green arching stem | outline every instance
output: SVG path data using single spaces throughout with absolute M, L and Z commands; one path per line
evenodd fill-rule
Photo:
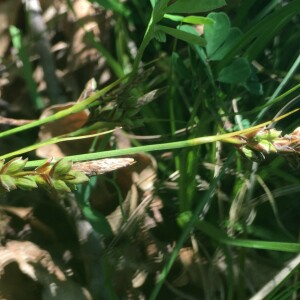
M 266 122 L 253 127 L 238 131 L 230 133 L 219 135 L 200 137 L 182 141 L 142 146 L 123 149 L 103 151 L 101 152 L 91 153 L 68 156 L 66 158 L 71 161 L 75 162 L 95 160 L 112 157 L 135 154 L 141 152 L 145 152 L 167 150 L 183 148 L 195 146 L 202 144 L 215 142 L 219 141 L 231 143 L 238 145 L 239 144 L 244 144 L 244 141 L 239 140 L 236 136 L 246 134 L 252 132 L 261 128 L 268 125 L 273 122 L 282 119 L 295 112 L 300 109 L 296 109 L 271 121 Z M 31 161 L 26 164 L 26 168 L 33 168 L 38 166 L 42 164 L 45 160 L 38 160 L 34 161 Z
M 225 172 L 224 172 L 227 166 L 230 162 L 234 156 L 231 155 L 227 161 L 226 161 L 217 177 L 213 179 L 208 190 L 207 190 L 202 199 L 198 202 L 197 206 L 190 219 L 185 226 L 174 248 L 173 249 L 171 254 L 162 271 L 159 276 L 154 288 L 149 298 L 151 300 L 157 299 L 158 294 L 172 267 L 172 266 L 177 258 L 180 250 L 184 244 L 191 231 L 193 230 L 195 223 L 197 223 L 199 219 L 199 215 L 203 209 L 205 205 L 209 200 L 212 196 L 216 188 L 218 183 L 221 179 Z
M 267 103 L 266 103 L 259 107 L 253 109 L 247 112 L 246 114 L 251 114 L 259 112 L 273 105 L 287 97 L 287 96 L 291 94 L 295 91 L 300 88 L 300 84 L 297 85 L 291 88 L 290 89 L 279 96 L 278 96 L 275 98 L 272 97 L 272 99 L 268 100 Z
M 270 102 L 271 103 L 277 98 L 275 97 L 279 98 L 278 96 L 284 87 L 291 78 L 298 68 L 300 64 L 300 54 L 299 54 L 292 66 L 279 85 L 273 94 L 267 102 L 266 104 L 269 104 L 268 106 L 262 109 L 259 113 L 257 118 L 257 122 L 259 122 L 260 121 L 262 117 L 270 107 Z M 293 88 L 293 90 L 298 87 L 299 87 L 299 84 Z
M 55 144 L 66 141 L 80 140 L 83 139 L 95 137 L 113 132 L 116 129 L 111 129 L 113 130 L 108 130 L 103 132 L 93 133 L 95 134 L 82 135 L 78 136 L 74 135 L 75 132 L 66 135 L 55 137 L 52 138 L 45 141 L 40 142 L 23 148 L 17 150 L 0 156 L 0 160 L 5 159 L 16 156 L 35 150 L 44 146 Z M 80 129 L 76 132 L 81 132 L 82 129 Z M 90 128 L 94 126 L 92 124 L 92 126 Z
M 152 15 L 149 23 L 145 34 L 141 44 L 139 48 L 138 47 L 138 51 L 134 61 L 132 72 L 132 74 L 135 74 L 137 71 L 142 58 L 144 52 L 147 46 L 153 37 L 154 32 L 155 24 L 153 21 L 153 13 Z
M 134 75 L 137 71 L 143 55 L 146 48 L 152 39 L 154 35 L 155 29 L 156 24 L 162 19 L 166 10 L 169 0 L 157 0 L 153 9 L 150 20 L 149 22 L 145 33 L 141 44 L 139 48 L 133 64 L 132 75 Z
M 195 228 L 201 231 L 210 237 L 214 239 L 223 244 L 240 247 L 245 247 L 249 248 L 271 250 L 275 251 L 294 252 L 298 253 L 300 250 L 300 243 L 273 242 L 241 239 L 236 239 L 229 237 L 221 230 L 212 225 L 207 222 L 203 221 L 199 221 L 199 216 L 205 204 L 213 194 L 216 188 L 219 181 L 224 174 L 224 171 L 232 158 L 231 155 L 228 160 L 224 165 L 218 177 L 212 180 L 209 190 L 205 194 L 202 199 L 198 204 L 189 221 L 184 228 L 182 233 L 173 250 L 170 257 L 161 273 L 160 274 L 157 282 L 149 298 L 151 300 L 157 299 L 158 294 L 163 284 L 166 279 L 168 274 L 178 255 L 180 250 L 191 231 Z
M 37 90 L 37 87 L 35 82 L 33 79 L 33 71 L 32 64 L 31 64 L 27 50 L 23 42 L 23 38 L 22 37 L 21 32 L 18 28 L 14 26 L 10 26 L 9 29 L 12 41 L 14 47 L 17 51 L 19 57 L 22 62 L 22 65 L 21 70 L 23 74 L 23 77 L 26 82 L 29 92 L 32 101 L 36 110 L 39 110 L 45 107 L 44 106 L 42 99 Z
M 198 221 L 195 225 L 195 227 L 207 235 L 219 242 L 232 246 L 260 249 L 277 251 L 292 252 L 300 252 L 300 243 L 276 242 L 262 241 L 256 240 L 238 239 L 232 238 L 228 236 L 221 230 L 205 221 L 201 220 L 203 221 Z
M 210 143 L 220 139 L 221 135 L 219 136 L 211 136 L 198 138 L 182 141 L 150 145 L 135 147 L 123 149 L 103 151 L 101 152 L 92 153 L 75 155 L 66 157 L 69 161 L 70 160 L 74 162 L 85 161 L 96 160 L 100 159 L 126 155 L 130 155 L 142 152 L 158 151 L 175 149 L 189 147 L 199 145 L 199 144 Z M 31 161 L 26 164 L 26 168 L 36 167 L 40 165 L 44 160 L 37 160 L 35 161 Z
M 57 120 L 73 114 L 81 111 L 88 108 L 89 106 L 90 105 L 95 104 L 96 100 L 108 92 L 129 76 L 124 76 L 99 91 L 96 92 L 89 97 L 83 101 L 77 103 L 73 106 L 64 110 L 58 112 L 54 114 L 44 118 L 15 128 L 2 132 L 0 132 L 0 138 L 2 138 L 19 132 L 23 131 Z

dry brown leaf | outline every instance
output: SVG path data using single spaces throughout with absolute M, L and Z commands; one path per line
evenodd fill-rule
M 32 215 L 33 208 L 31 207 L 24 207 L 6 206 L 0 206 L 0 210 L 4 210 L 5 211 L 13 214 L 19 218 L 23 219 L 24 220 L 28 219 L 29 216 Z
M 39 133 L 39 137 L 40 141 L 44 141 L 53 137 L 72 132 L 82 127 L 86 122 L 89 115 L 89 110 L 85 110 L 68 116 L 51 123 L 48 123 L 42 126 Z M 36 150 L 36 154 L 41 157 L 45 158 L 54 157 L 63 157 L 66 155 L 71 155 L 80 153 L 84 153 L 88 151 L 90 144 L 76 141 L 71 141 L 67 142 L 63 142 L 58 145 L 55 144 L 44 146 Z M 73 106 L 77 102 L 70 102 L 66 104 L 54 105 L 44 110 L 40 117 L 41 119 L 63 110 Z
M 110 159 L 105 159 L 90 161 L 78 163 L 73 164 L 73 169 L 84 173 L 88 176 L 94 176 L 102 174 L 116 170 L 123 167 L 131 165 L 135 162 L 133 158 L 112 158 Z
M 100 55 L 96 48 L 87 42 L 86 36 L 86 32 L 92 32 L 96 39 L 101 39 L 102 43 L 105 35 L 108 36 L 108 32 L 107 27 L 109 23 L 106 18 L 107 14 L 104 10 L 102 11 L 97 11 L 91 2 L 86 0 L 78 0 L 73 2 L 73 7 L 74 13 L 70 10 L 68 10 L 68 26 L 66 34 L 71 37 L 70 47 L 70 51 L 68 59 L 69 67 L 68 65 L 68 70 L 76 70 L 87 64 L 92 63 L 98 62 L 100 58 Z M 99 28 L 99 20 L 101 24 Z
M 137 206 L 141 200 L 141 195 L 137 198 L 132 196 L 137 193 L 133 193 L 132 186 L 133 185 L 142 193 L 152 191 L 156 175 L 156 164 L 154 159 L 149 154 L 140 153 L 130 157 L 135 160 L 135 163 L 125 168 L 119 169 L 116 173 L 116 183 L 121 193 L 123 199 L 125 199 L 131 190 L 131 197 L 129 211 L 130 209 L 129 215 Z M 118 197 L 118 193 L 115 186 L 113 186 L 104 179 L 99 177 L 96 187 L 95 187 L 91 194 L 90 201 L 93 208 L 96 209 L 106 215 L 111 213 L 119 206 Z
M 18 119 L 8 118 L 0 116 L 0 124 L 2 124 L 14 126 L 19 126 L 31 123 L 34 120 L 28 120 Z
M 9 26 L 14 25 L 16 21 L 21 4 L 21 0 L 6 0 L 0 2 L 0 58 L 3 58 L 8 49 L 11 40 L 10 35 L 8 31 Z
M 4 246 L 0 246 L 0 273 L 2 277 L 4 269 L 9 263 L 15 262 L 18 264 L 20 271 L 28 276 L 32 279 L 36 281 L 42 280 L 42 283 L 45 278 L 40 278 L 41 274 L 38 273 L 36 269 L 35 264 L 37 264 L 54 277 L 60 281 L 65 281 L 66 277 L 59 267 L 56 266 L 48 252 L 39 248 L 39 247 L 32 243 L 27 241 L 8 241 Z
M 142 286 L 145 282 L 147 278 L 148 274 L 148 272 L 146 272 L 143 270 L 139 271 L 137 271 L 136 274 L 135 273 L 132 280 L 132 284 L 133 288 L 138 288 Z
M 1 296 L 8 299 L 22 299 L 13 297 L 16 294 L 14 290 L 16 287 L 9 284 L 10 281 L 14 279 L 14 276 L 19 276 L 21 272 L 43 287 L 43 299 L 51 299 L 55 296 L 55 299 L 78 299 L 82 300 L 91 299 L 90 295 L 77 284 L 67 277 L 61 269 L 52 259 L 49 253 L 35 245 L 34 243 L 26 241 L 8 241 L 4 246 L 0 246 L 0 290 L 2 294 Z M 15 267 L 16 263 L 18 268 L 14 267 L 12 272 L 6 273 L 7 269 L 11 268 L 11 264 Z M 23 285 L 28 286 L 28 283 Z

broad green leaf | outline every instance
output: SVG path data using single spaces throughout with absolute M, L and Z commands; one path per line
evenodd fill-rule
M 204 36 L 207 42 L 206 50 L 209 58 L 213 56 L 218 49 L 225 42 L 229 35 L 231 26 L 230 21 L 228 17 L 225 13 L 211 13 L 207 16 L 215 21 L 215 23 L 213 24 L 206 24 L 205 27 L 204 32 Z
M 293 252 L 299 253 L 300 249 L 300 243 L 277 242 L 257 240 L 235 239 L 226 235 L 226 233 L 221 230 L 213 225 L 205 221 L 200 221 L 196 223 L 196 228 L 200 230 L 204 233 L 221 243 L 233 246 L 250 248 L 255 249 L 260 249 L 276 251 Z
M 194 13 L 205 12 L 209 11 L 225 6 L 226 4 L 225 0 L 178 0 L 172 4 L 167 8 L 167 12 L 170 13 L 181 13 L 179 14 L 186 13 Z
M 230 65 L 226 67 L 221 70 L 218 76 L 218 81 L 219 81 L 230 84 L 241 84 L 246 82 L 250 76 L 251 74 L 251 67 L 247 59 L 245 58 L 237 58 L 237 59 L 233 61 Z
M 242 33 L 240 29 L 236 28 L 231 28 L 227 37 L 223 44 L 208 58 L 213 61 L 222 60 L 226 55 L 236 44 L 238 40 L 242 37 Z
M 154 37 L 157 41 L 158 41 L 162 43 L 165 43 L 166 41 L 166 36 L 165 32 L 161 31 L 162 30 L 157 30 L 156 32 L 155 30 Z
M 263 87 L 261 83 L 259 81 L 256 74 L 256 70 L 252 65 L 251 67 L 251 74 L 247 81 L 246 81 L 243 85 L 247 90 L 253 94 L 258 95 L 262 95 L 263 93 Z
M 152 8 L 156 5 L 155 4 L 156 0 L 150 0 L 150 1 Z
M 178 53 L 174 51 L 172 54 L 172 67 L 178 75 L 181 78 L 187 80 L 191 80 L 192 78 L 191 74 L 191 70 L 187 68 L 185 64 L 184 65 L 184 60 L 180 57 Z
M 186 25 L 178 25 L 176 28 L 182 31 L 192 34 L 196 36 L 199 36 L 199 33 L 194 26 Z
M 192 44 L 195 44 L 201 46 L 205 46 L 206 44 L 205 40 L 199 36 L 197 36 L 193 34 L 176 29 L 165 26 L 158 25 L 157 28 L 157 29 L 162 31 L 169 35 L 170 35 L 176 38 Z

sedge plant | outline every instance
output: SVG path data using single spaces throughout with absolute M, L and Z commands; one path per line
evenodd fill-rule
M 283 91 L 300 63 L 296 56 L 291 70 L 277 89 L 270 85 L 269 100 L 256 105 L 242 103 L 242 98 L 251 93 L 251 99 L 261 99 L 264 93 L 262 84 L 258 79 L 258 73 L 251 63 L 260 57 L 261 53 L 272 39 L 292 20 L 299 9 L 299 1 L 292 1 L 284 7 L 269 14 L 267 8 L 262 12 L 257 21 L 243 32 L 239 27 L 242 16 L 250 12 L 250 4 L 243 4 L 233 23 L 225 12 L 209 12 L 222 7 L 226 4 L 224 0 L 204 1 L 180 0 L 175 1 L 163 0 L 153 0 L 151 15 L 135 57 L 130 65 L 119 40 L 119 57 L 125 60 L 118 64 L 100 44 L 97 48 L 109 61 L 116 75 L 119 79 L 69 108 L 42 119 L 0 133 L 0 138 L 5 137 L 49 123 L 89 108 L 96 116 L 96 120 L 93 124 L 67 135 L 62 136 L 3 155 L 0 164 L 0 188 L 4 193 L 16 189 L 30 190 L 41 187 L 61 193 L 65 193 L 75 189 L 77 185 L 89 181 L 89 177 L 98 173 L 84 173 L 82 165 L 78 168 L 78 163 L 86 164 L 86 169 L 94 161 L 146 152 L 167 151 L 174 150 L 174 167 L 180 174 L 178 196 L 178 206 L 177 223 L 182 231 L 153 288 L 150 299 L 156 299 L 181 249 L 194 232 L 200 232 L 219 244 L 226 257 L 230 262 L 229 246 L 238 248 L 241 265 L 243 265 L 243 249 L 258 249 L 289 252 L 299 252 L 300 246 L 297 242 L 272 241 L 248 238 L 247 230 L 241 229 L 242 237 L 236 237 L 239 224 L 230 221 L 221 230 L 217 225 L 205 220 L 206 212 L 210 213 L 211 202 L 235 155 L 229 154 L 222 168 L 214 167 L 214 174 L 210 174 L 209 188 L 199 202 L 195 187 L 197 183 L 198 167 L 202 153 L 212 161 L 223 164 L 219 148 L 228 144 L 242 155 L 237 157 L 237 174 L 243 172 L 243 156 L 253 163 L 249 179 L 256 176 L 255 165 L 269 156 L 276 156 L 273 172 L 279 174 L 280 159 L 285 156 L 294 167 L 299 166 L 300 142 L 300 131 L 297 124 L 284 131 L 277 129 L 277 122 L 298 114 L 300 109 L 285 111 L 275 117 L 268 115 L 269 122 L 260 123 L 272 107 L 282 107 L 286 98 L 296 92 L 300 87 L 298 83 Z M 169 142 L 141 145 L 124 149 L 118 149 L 67 156 L 63 159 L 41 160 L 28 161 L 20 156 L 41 146 L 62 141 L 95 137 L 95 135 L 106 134 L 121 126 L 130 127 L 140 126 L 142 120 L 135 117 L 140 114 L 144 115 L 145 122 L 156 114 L 151 101 L 162 94 L 166 95 L 167 101 L 161 105 L 161 111 L 167 111 L 167 126 L 163 126 L 157 122 L 148 122 L 148 128 L 164 132 L 171 132 Z M 166 50 L 167 56 L 156 60 L 151 64 L 165 71 L 162 76 L 156 76 L 153 81 L 159 86 L 142 93 L 140 87 L 144 84 L 142 79 L 151 81 L 151 69 L 143 65 L 149 45 L 154 45 L 158 49 L 164 49 L 164 41 L 172 39 L 172 50 Z M 232 203 L 237 204 L 241 199 L 251 198 L 251 193 L 243 193 L 244 178 L 238 177 L 233 184 Z M 123 10 L 122 5 L 109 0 L 105 5 L 116 12 L 119 25 L 130 15 L 127 7 Z M 233 271 L 229 267 L 227 299 L 234 299 Z M 178 119 L 185 122 L 187 138 L 177 141 Z M 263 171 L 259 174 L 262 186 L 269 173 Z M 250 118 L 258 112 L 255 125 L 251 125 Z M 226 218 L 221 211 L 219 219 L 224 223 Z M 221 125 L 230 123 L 233 119 L 236 124 L 226 127 Z M 290 181 L 297 182 L 297 178 L 290 176 Z M 121 65 L 131 72 L 123 72 Z M 204 27 L 204 35 L 198 34 Z M 96 134 L 91 134 L 91 130 L 98 130 Z M 243 290 L 237 292 L 242 298 Z M 90 33 L 89 40 L 95 41 Z M 227 98 L 235 99 L 231 103 Z M 168 87 L 161 88 L 162 83 Z M 95 226 L 100 233 L 99 227 Z

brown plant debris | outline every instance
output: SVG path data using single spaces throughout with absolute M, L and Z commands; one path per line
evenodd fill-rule
M 8 241 L 5 246 L 0 246 L 0 279 L 4 273 L 4 269 L 9 263 L 16 262 L 22 272 L 31 278 L 36 281 L 39 280 L 40 274 L 36 269 L 35 265 L 33 264 L 37 264 L 48 272 L 48 273 L 53 275 L 57 280 L 64 281 L 66 280 L 66 277 L 59 267 L 58 268 L 52 260 L 50 254 L 46 251 L 41 249 L 34 244 L 30 242 L 26 241 Z
M 7 241 L 5 246 L 0 246 L 0 299 L 21 299 L 20 291 L 12 284 L 17 278 L 22 278 L 21 274 L 26 275 L 30 280 L 31 278 L 33 285 L 36 281 L 42 289 L 43 299 L 64 299 L 68 296 L 72 299 L 91 299 L 89 293 L 66 276 L 59 266 L 55 263 L 49 253 L 31 242 L 27 241 Z M 26 294 L 26 299 L 37 299 L 36 296 Z M 18 286 L 22 289 L 21 282 L 18 282 Z M 25 286 L 29 284 L 23 281 L 22 284 Z
M 105 159 L 89 161 L 86 162 L 74 163 L 73 168 L 74 170 L 82 172 L 86 175 L 89 176 L 94 176 L 102 174 L 113 171 L 126 166 L 132 165 L 135 161 L 133 158 L 112 158 L 110 159 Z

